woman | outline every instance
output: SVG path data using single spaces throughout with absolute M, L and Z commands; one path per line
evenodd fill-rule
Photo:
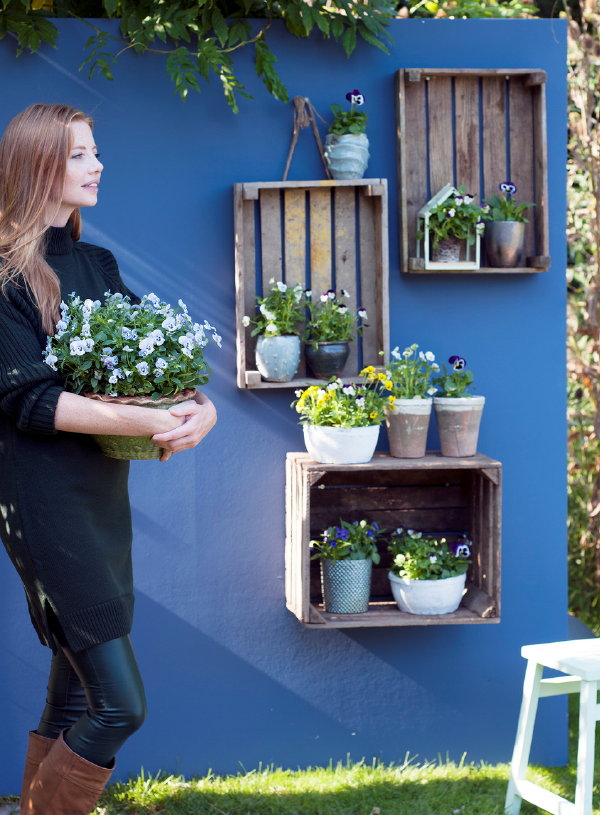
M 83 113 L 68 106 L 35 104 L 10 121 L 0 145 L 0 536 L 24 584 L 30 615 L 41 642 L 53 649 L 46 705 L 36 730 L 30 733 L 21 798 L 21 813 L 40 815 L 88 815 L 109 778 L 118 748 L 143 722 L 145 715 L 144 691 L 128 635 L 132 620 L 131 521 L 127 487 L 128 463 L 104 457 L 89 434 L 151 435 L 163 450 L 160 461 L 199 443 L 217 421 L 214 406 L 203 394 L 168 411 L 94 401 L 65 391 L 58 373 L 45 364 L 41 354 L 59 316 L 59 303 L 75 290 L 82 298 L 101 299 L 107 290 L 132 295 L 122 282 L 111 252 L 80 241 L 80 207 L 95 206 L 102 169 L 92 132 L 92 121 Z

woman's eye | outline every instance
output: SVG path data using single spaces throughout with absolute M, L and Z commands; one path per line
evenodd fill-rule
M 78 153 L 73 155 L 70 157 L 74 159 L 77 158 L 81 158 L 83 155 L 83 153 Z

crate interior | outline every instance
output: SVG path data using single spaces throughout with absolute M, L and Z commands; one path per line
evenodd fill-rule
M 516 202 L 536 204 L 525 213 L 527 219 L 523 268 L 514 271 L 542 271 L 548 268 L 547 183 L 545 117 L 545 75 L 543 71 L 442 71 L 415 69 L 398 71 L 398 106 L 401 234 L 403 269 L 408 272 L 425 272 L 422 258 L 416 258 L 417 211 L 445 185 L 464 186 L 467 192 L 473 194 L 478 205 L 491 195 L 500 194 L 499 184 L 509 180 L 517 186 Z M 512 271 L 490 268 L 482 243 L 481 271 Z
M 416 530 L 452 541 L 465 533 L 472 542 L 472 561 L 467 577 L 467 583 L 487 595 L 492 606 L 498 593 L 499 576 L 494 566 L 498 542 L 493 532 L 491 496 L 484 495 L 492 488 L 486 477 L 478 470 L 462 469 L 437 470 L 415 469 L 411 470 L 371 470 L 366 480 L 364 472 L 326 472 L 310 489 L 310 538 L 318 538 L 323 530 L 342 519 L 350 522 L 365 519 L 391 531 L 399 526 Z M 373 568 L 371 599 L 380 608 L 388 603 L 397 608 L 391 594 L 387 574 L 391 560 L 384 541 L 380 548 L 381 562 Z M 322 602 L 319 561 L 314 559 L 310 565 L 310 599 L 318 607 Z
M 272 286 L 271 280 L 282 281 L 291 286 L 299 284 L 305 289 L 311 289 L 316 297 L 330 289 L 346 289 L 351 297 L 343 301 L 354 314 L 359 307 L 366 308 L 368 326 L 350 343 L 350 355 L 343 371 L 344 378 L 357 377 L 362 366 L 382 364 L 381 350 L 387 355 L 388 346 L 387 243 L 387 187 L 384 178 L 346 182 L 290 182 L 236 185 L 236 272 L 238 307 L 238 332 L 242 333 L 238 347 L 238 386 L 243 387 L 275 387 L 275 383 L 261 381 L 254 362 L 255 338 L 251 336 L 251 327 L 244 329 L 240 324 L 242 314 L 255 315 L 256 297 L 266 296 Z M 294 381 L 278 385 L 293 388 L 309 380 L 303 359 Z

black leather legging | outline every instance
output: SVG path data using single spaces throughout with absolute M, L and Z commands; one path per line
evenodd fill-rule
M 64 737 L 69 747 L 76 753 L 96 765 L 109 766 L 120 747 L 143 723 L 146 715 L 146 705 L 144 689 L 129 637 L 121 637 L 76 653 L 62 644 L 52 658 L 46 705 L 36 732 L 46 738 L 56 738 L 62 730 L 67 730 Z

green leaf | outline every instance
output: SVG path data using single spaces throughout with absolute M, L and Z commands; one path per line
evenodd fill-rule
M 226 22 L 221 12 L 218 8 L 215 8 L 212 13 L 212 25 L 221 45 L 224 46 L 227 42 L 229 34 L 229 30 Z
M 349 27 L 345 32 L 342 39 L 342 44 L 346 54 L 349 57 L 355 49 L 356 43 L 356 29 L 353 27 Z
M 120 4 L 119 0 L 103 0 L 103 6 L 107 13 L 108 17 L 112 17 L 117 16 L 117 10 Z

